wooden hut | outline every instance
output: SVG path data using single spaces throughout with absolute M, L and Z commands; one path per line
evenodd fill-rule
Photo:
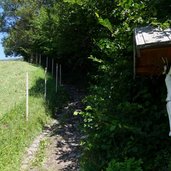
M 152 76 L 161 75 L 162 73 L 164 64 L 162 58 L 166 60 L 166 58 L 170 64 L 171 62 L 171 28 L 163 30 L 160 28 L 155 28 L 148 26 L 146 27 L 136 28 L 134 31 L 134 75 L 143 75 Z

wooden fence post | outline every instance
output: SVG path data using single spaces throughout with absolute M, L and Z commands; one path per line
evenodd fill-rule
M 60 63 L 59 75 L 59 83 L 61 87 L 61 65 Z
M 39 65 L 41 65 L 41 53 L 39 56 Z
M 37 53 L 35 54 L 36 58 L 36 66 L 38 63 L 38 54 Z
M 48 71 L 48 57 L 46 57 L 46 67 Z
M 46 77 L 47 73 L 47 66 L 45 69 L 45 86 L 44 97 L 46 100 L 47 92 L 47 75 Z
M 57 94 L 58 84 L 58 64 L 56 64 L 56 92 Z
M 54 69 L 54 59 L 52 57 L 52 75 L 53 77 Z
M 26 121 L 28 121 L 29 105 L 28 102 L 29 98 L 28 100 L 29 95 L 29 91 L 28 88 L 29 90 L 28 82 L 29 84 L 28 79 L 28 71 L 26 74 Z
M 31 53 L 30 62 L 31 63 L 33 63 L 33 53 Z

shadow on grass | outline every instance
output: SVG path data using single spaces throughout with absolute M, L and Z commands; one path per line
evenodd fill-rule
M 48 78 L 47 83 L 47 95 L 45 103 L 47 107 L 47 110 L 51 110 L 51 114 L 52 112 L 54 117 L 58 120 L 57 124 L 53 125 L 51 129 L 52 129 L 52 134 L 50 135 L 56 138 L 56 151 L 56 164 L 61 165 L 65 166 L 64 167 L 61 171 L 75 171 L 79 169 L 80 147 L 81 132 L 80 131 L 79 126 L 82 121 L 80 117 L 81 116 L 74 116 L 73 113 L 76 110 L 81 110 L 82 106 L 81 101 L 83 97 L 80 93 L 78 89 L 74 89 L 69 86 L 69 87 L 64 86 L 58 87 L 58 91 L 56 94 L 55 89 L 55 80 L 52 78 Z M 36 82 L 35 86 L 30 89 L 30 95 L 33 96 L 44 96 L 44 80 L 40 78 Z M 69 91 L 65 90 L 69 88 L 70 89 Z
M 56 93 L 55 81 L 52 77 L 48 77 L 47 79 L 46 96 L 46 100 L 45 97 L 45 80 L 41 78 L 38 79 L 35 84 L 29 91 L 29 95 L 32 96 L 36 97 L 40 97 L 40 96 L 45 99 L 45 104 L 46 110 L 50 111 L 51 114 L 52 112 L 52 117 L 56 117 L 55 116 L 56 111 L 63 107 L 67 102 L 68 100 L 68 95 L 62 86 L 58 86 L 58 92 Z

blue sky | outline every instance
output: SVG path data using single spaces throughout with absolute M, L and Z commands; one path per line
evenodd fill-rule
M 5 36 L 7 36 L 7 33 L 4 33 L 4 34 L 0 32 L 0 59 L 2 59 L 6 58 L 4 53 L 4 49 L 2 45 L 2 38 Z M 3 11 L 3 10 L 0 6 L 0 15 Z M 10 56 L 10 58 L 13 58 L 13 56 Z
M 5 58 L 4 49 L 2 45 L 2 40 L 1 40 L 3 36 L 4 35 L 0 34 L 0 59 L 1 59 Z
M 3 34 L 1 32 L 0 34 L 0 59 L 5 58 L 4 49 L 2 45 L 2 40 L 1 39 L 3 38 Z M 2 7 L 1 9 L 0 7 L 0 14 L 3 10 Z

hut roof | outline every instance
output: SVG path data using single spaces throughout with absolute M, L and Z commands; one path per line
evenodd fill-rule
M 158 46 L 164 46 L 170 44 L 171 44 L 171 28 L 166 29 L 164 30 L 160 28 L 156 28 L 149 26 L 144 27 L 136 28 L 134 31 L 135 37 L 135 41 L 137 48 L 142 48 Z

